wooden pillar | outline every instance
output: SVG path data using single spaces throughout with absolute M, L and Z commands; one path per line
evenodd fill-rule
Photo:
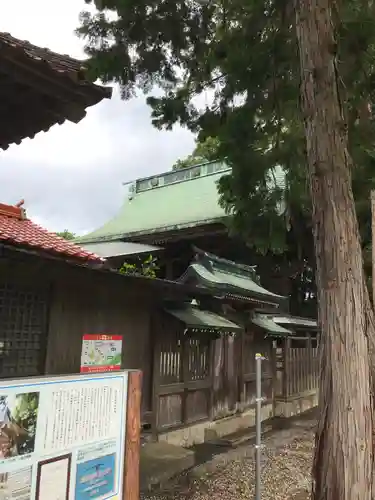
M 228 355 L 229 351 L 228 334 L 223 335 L 223 342 L 224 342 L 223 346 L 224 364 L 224 379 L 223 383 L 224 405 L 224 411 L 227 416 L 230 408 L 230 392 L 229 369 L 229 362 Z
M 235 340 L 233 334 L 229 334 L 226 336 L 227 342 L 227 374 L 228 406 L 229 412 L 233 412 L 236 408 L 237 397 L 237 385 L 238 381 L 237 376 L 237 371 L 235 367 Z
M 140 371 L 129 371 L 127 403 L 126 426 L 125 459 L 124 464 L 123 493 L 123 498 L 130 500 L 139 500 L 140 491 L 139 478 L 140 448 L 140 430 L 141 424 L 140 420 L 141 400 L 142 374 Z
M 284 348 L 283 346 L 284 354 L 284 359 L 283 366 L 284 364 L 283 373 L 283 387 L 282 391 L 283 395 L 283 398 L 287 398 L 289 395 L 289 381 L 290 375 L 289 371 L 290 365 L 289 360 L 290 362 L 290 339 L 291 338 L 287 337 L 284 342 Z
M 151 410 L 152 414 L 151 425 L 151 430 L 153 439 L 157 439 L 159 424 L 159 401 L 160 379 L 160 359 L 161 353 L 160 330 L 156 329 L 153 336 L 153 340 L 152 344 L 153 348 L 153 364 L 152 397 L 152 405 Z
M 277 364 L 276 341 L 274 341 L 270 340 L 270 355 L 269 357 L 271 365 L 272 388 L 272 416 L 275 417 L 276 415 L 276 406 L 277 388 L 278 384 L 277 375 Z
M 217 417 L 219 412 L 221 414 L 222 409 L 223 405 L 223 384 L 225 368 L 224 361 L 224 339 L 222 335 L 214 341 L 213 351 L 213 416 Z
M 190 343 L 189 336 L 182 335 L 181 342 L 182 349 L 181 350 L 182 374 L 183 387 L 183 391 L 181 394 L 181 416 L 182 424 L 187 424 L 187 401 L 188 393 L 189 371 L 189 359 L 191 348 Z
M 209 356 L 210 362 L 210 376 L 211 384 L 209 402 L 209 419 L 213 421 L 215 414 L 214 408 L 215 398 L 215 353 L 216 339 L 214 340 L 210 340 Z
M 238 346 L 239 344 L 238 363 L 238 382 L 239 402 L 240 410 L 242 411 L 245 405 L 245 397 L 246 397 L 244 376 L 245 374 L 245 355 L 244 351 L 245 347 L 245 335 L 246 335 L 245 331 L 241 331 L 239 335 L 239 339 Z
M 308 360 L 307 366 L 308 374 L 307 373 L 308 379 L 308 390 L 310 391 L 314 389 L 315 383 L 315 376 L 314 379 L 312 375 L 313 373 L 313 358 L 312 345 L 311 334 L 308 334 L 307 337 Z

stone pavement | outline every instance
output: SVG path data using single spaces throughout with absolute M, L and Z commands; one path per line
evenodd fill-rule
M 205 443 L 188 449 L 163 442 L 143 444 L 141 451 L 141 470 L 140 474 L 141 490 L 145 492 L 156 488 L 160 488 L 169 483 L 171 479 L 187 472 L 190 477 L 198 477 L 214 471 L 217 467 L 221 467 L 229 462 L 253 457 L 255 434 L 254 429 L 246 429 L 217 441 Z M 263 437 L 272 443 L 274 439 L 279 443 L 288 442 L 302 429 L 310 429 L 315 425 L 316 413 L 315 409 L 289 419 L 273 419 L 262 424 Z
M 171 478 L 191 468 L 195 465 L 195 455 L 194 451 L 177 446 L 169 444 L 165 442 L 157 442 L 155 443 L 146 443 L 141 447 L 140 468 L 140 486 L 143 491 L 148 490 L 153 486 L 163 484 Z

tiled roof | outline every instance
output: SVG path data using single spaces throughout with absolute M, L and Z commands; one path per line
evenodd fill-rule
M 13 206 L 0 203 L 0 242 L 5 242 L 13 246 L 29 248 L 57 256 L 88 262 L 100 262 L 103 260 L 98 256 L 83 249 L 76 244 L 62 238 L 53 233 L 49 232 L 26 218 L 25 210 L 19 205 Z
M 94 84 L 87 77 L 87 71 L 86 62 L 53 52 L 46 48 L 40 48 L 28 42 L 15 38 L 8 33 L 0 32 L 0 84 L 4 106 L 2 110 L 2 120 L 8 125 L 0 134 L 0 148 L 5 149 L 12 143 L 18 143 L 26 137 L 32 138 L 41 131 L 47 131 L 57 123 L 61 124 L 66 120 L 78 123 L 86 114 L 86 108 L 99 103 L 102 99 L 111 97 L 112 89 Z
M 70 73 L 72 72 L 76 73 L 84 69 L 84 61 L 77 60 L 67 55 L 61 55 L 52 51 L 47 48 L 38 47 L 27 41 L 17 39 L 8 33 L 0 32 L 0 43 L 2 42 L 15 49 L 21 50 L 25 55 L 35 61 L 48 64 L 52 69 L 61 73 L 66 72 Z

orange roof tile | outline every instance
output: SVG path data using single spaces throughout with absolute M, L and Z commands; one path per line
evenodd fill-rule
M 25 211 L 21 206 L 13 206 L 0 203 L 0 241 L 6 242 L 12 245 L 17 246 L 27 247 L 62 257 L 89 262 L 99 262 L 104 261 L 100 257 L 83 249 L 74 243 L 44 229 L 27 218 Z

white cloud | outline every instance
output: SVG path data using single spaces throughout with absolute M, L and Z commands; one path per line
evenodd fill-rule
M 178 128 L 171 132 L 160 132 L 152 127 L 149 109 L 143 97 L 126 102 L 120 100 L 119 93 L 115 90 L 112 100 L 106 100 L 88 110 L 87 115 L 78 125 L 67 122 L 53 127 L 46 133 L 41 132 L 33 139 L 26 139 L 19 145 L 12 145 L 6 152 L 0 152 L 0 202 L 13 203 L 24 197 L 28 216 L 49 229 L 58 231 L 66 228 L 72 231 L 82 233 L 95 229 L 115 214 L 121 205 L 124 194 L 122 182 L 169 169 L 174 160 L 190 153 L 193 147 L 193 137 L 188 131 Z M 83 0 L 14 0 L 0 3 L 0 30 L 43 47 L 79 58 L 83 58 L 83 42 L 75 36 L 74 31 L 78 24 L 79 13 L 85 6 Z

